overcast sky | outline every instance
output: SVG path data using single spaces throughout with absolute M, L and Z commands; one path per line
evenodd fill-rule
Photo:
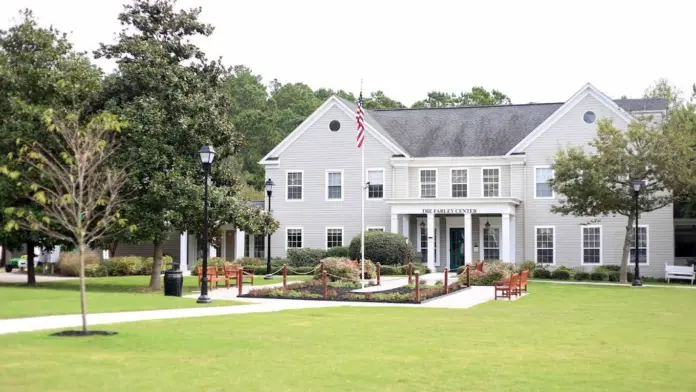
M 344 1 L 316 0 L 179 0 L 180 7 L 203 6 L 202 20 L 217 27 L 213 36 L 196 42 L 212 57 L 222 56 L 227 65 L 245 64 L 267 81 L 277 78 L 282 82 L 303 82 L 314 88 L 324 87 L 357 92 L 363 78 L 365 92 L 381 89 L 389 96 L 408 105 L 422 98 L 431 90 L 461 92 L 477 85 L 497 89 L 509 95 L 514 103 L 565 101 L 587 81 L 613 97 L 640 97 L 647 86 L 657 78 L 665 77 L 689 94 L 696 79 L 696 52 L 693 47 L 695 1 L 622 1 L 616 0 L 548 1 L 434 0 L 422 1 L 360 0 Z M 120 27 L 116 18 L 125 0 L 0 0 L 0 26 L 5 29 L 15 20 L 19 8 L 32 8 L 41 23 L 69 32 L 78 50 L 92 51 L 102 42 L 111 42 Z M 99 62 L 103 69 L 112 69 L 114 64 Z

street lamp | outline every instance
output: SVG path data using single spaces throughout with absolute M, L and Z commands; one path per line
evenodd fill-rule
M 639 205 L 638 201 L 640 190 L 645 186 L 645 182 L 642 180 L 632 180 L 631 182 L 633 194 L 635 209 L 635 247 L 634 245 L 635 253 L 635 264 L 634 279 L 631 286 L 642 286 L 642 283 L 640 279 L 639 262 Z
M 208 260 L 208 251 L 209 247 L 208 240 L 208 181 L 210 169 L 215 156 L 215 151 L 211 145 L 207 144 L 199 150 L 200 156 L 205 175 L 204 188 L 204 217 L 203 240 L 204 244 L 203 251 L 203 256 L 201 286 L 201 293 L 196 303 L 210 303 L 212 302 L 208 294 L 207 264 Z
M 272 279 L 271 270 L 271 236 L 270 231 L 267 236 L 267 252 L 266 256 L 267 260 L 267 270 L 264 279 Z M 265 187 L 268 198 L 268 212 L 270 215 L 271 209 L 271 202 L 272 190 L 274 185 L 273 181 L 269 178 L 265 183 Z

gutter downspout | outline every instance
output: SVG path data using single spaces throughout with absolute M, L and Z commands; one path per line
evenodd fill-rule
M 523 237 L 523 258 L 522 262 L 526 261 L 527 255 L 527 248 L 526 233 L 527 229 L 526 224 L 527 211 L 526 204 L 526 200 L 528 196 L 527 191 L 527 186 L 528 180 L 527 175 L 527 171 L 526 156 L 523 161 L 524 171 L 523 175 L 524 177 L 524 184 L 523 188 L 524 194 L 522 202 L 523 204 L 523 227 L 522 231 Z

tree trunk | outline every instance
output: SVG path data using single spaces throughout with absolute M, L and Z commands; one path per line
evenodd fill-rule
M 85 263 L 84 258 L 85 250 L 85 246 L 81 244 L 79 247 L 80 271 L 79 275 L 80 283 L 80 293 L 81 307 L 82 325 L 82 329 L 83 333 L 87 334 L 87 321 L 86 317 L 87 311 L 86 295 L 85 272 Z
M 161 241 L 156 240 L 153 242 L 154 248 L 153 265 L 149 289 L 154 290 L 161 290 L 161 272 L 163 252 L 162 245 Z
M 26 243 L 27 259 L 27 285 L 34 286 L 36 285 L 36 281 L 34 263 L 34 251 L 35 243 L 29 241 Z
M 112 242 L 108 247 L 109 257 L 111 258 L 115 257 L 115 253 L 117 249 L 118 245 L 118 242 Z
M 7 264 L 7 252 L 5 244 L 0 244 L 1 253 L 0 256 L 0 268 L 5 267 Z
M 627 276 L 629 260 L 631 240 L 632 240 L 631 230 L 633 229 L 635 216 L 632 212 L 628 218 L 628 222 L 626 227 L 625 234 L 624 243 L 622 253 L 622 258 L 620 274 L 620 283 L 627 283 Z

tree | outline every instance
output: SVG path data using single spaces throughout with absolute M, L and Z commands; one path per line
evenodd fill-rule
M 380 90 L 370 93 L 370 97 L 364 100 L 364 104 L 365 108 L 370 109 L 398 109 L 407 108 L 401 102 L 394 100 L 386 96 L 383 91 Z M 355 102 L 354 98 L 351 102 Z
M 473 87 L 470 92 L 463 92 L 458 95 L 444 92 L 434 91 L 429 92 L 426 99 L 413 104 L 411 108 L 442 108 L 451 107 L 474 106 L 508 105 L 512 103 L 509 97 L 503 93 L 494 89 L 489 91 L 482 87 Z
M 126 190 L 133 199 L 123 208 L 123 215 L 138 228 L 134 233 L 126 233 L 117 240 L 132 242 L 152 241 L 154 248 L 154 262 L 149 288 L 155 290 L 161 289 L 162 242 L 173 232 L 200 233 L 201 210 L 203 203 L 203 176 L 197 149 L 207 143 L 213 144 L 218 153 L 211 175 L 210 194 L 229 198 L 239 187 L 239 160 L 234 157 L 242 139 L 235 130 L 232 114 L 235 108 L 253 109 L 261 104 L 261 95 L 257 88 L 242 90 L 256 98 L 233 101 L 225 90 L 239 91 L 237 87 L 250 85 L 229 80 L 230 72 L 219 61 L 209 61 L 201 50 L 190 41 L 194 36 L 211 36 L 213 27 L 198 20 L 202 9 L 175 10 L 176 0 L 134 0 L 132 5 L 126 5 L 118 18 L 124 26 L 115 44 L 102 44 L 94 56 L 117 60 L 118 71 L 106 79 L 103 93 L 93 104 L 93 111 L 107 110 L 127 118 L 128 126 L 120 135 L 121 148 L 115 158 L 119 163 L 138 162 L 130 167 Z M 220 203 L 220 209 L 211 205 L 210 221 L 218 221 L 229 213 L 223 208 L 231 203 Z M 246 71 L 238 67 L 238 77 L 255 79 Z M 223 192 L 216 187 L 229 187 L 231 192 Z
M 647 88 L 644 93 L 644 98 L 665 98 L 667 105 L 667 113 L 679 106 L 684 105 L 683 93 L 679 88 L 671 84 L 667 78 L 660 78 Z
M 688 171 L 694 155 L 693 150 L 685 142 L 686 135 L 681 132 L 668 132 L 661 126 L 652 125 L 649 119 L 641 119 L 630 123 L 624 132 L 615 128 L 609 119 L 598 120 L 597 136 L 588 144 L 593 153 L 578 147 L 558 151 L 553 167 L 556 176 L 549 182 L 553 190 L 563 197 L 558 204 L 552 207 L 551 211 L 559 214 L 593 218 L 611 215 L 621 215 L 627 218 L 621 268 L 621 281 L 626 283 L 629 251 L 635 217 L 633 197 L 631 191 L 631 180 L 641 179 L 646 181 L 646 187 L 640 192 L 639 203 L 640 213 L 654 211 L 669 205 L 682 196 Z
M 50 109 L 45 115 L 44 120 L 49 131 L 44 134 L 49 143 L 34 141 L 23 145 L 20 151 L 21 158 L 30 169 L 25 173 L 7 172 L 13 178 L 17 178 L 31 190 L 26 196 L 42 208 L 39 214 L 32 208 L 8 208 L 7 213 L 15 217 L 6 224 L 10 230 L 22 227 L 28 230 L 39 231 L 50 237 L 59 239 L 75 247 L 79 253 L 80 265 L 80 292 L 83 334 L 87 333 L 86 314 L 87 310 L 84 255 L 90 246 L 99 241 L 116 225 L 126 226 L 118 211 L 123 201 L 121 193 L 126 177 L 124 170 L 110 167 L 110 159 L 116 147 L 112 133 L 120 131 L 121 124 L 114 115 L 104 114 L 92 119 L 84 126 L 80 124 L 80 119 L 76 113 L 56 117 Z
M 17 141 L 27 142 L 40 141 L 44 134 L 42 116 L 46 109 L 74 108 L 79 109 L 86 99 L 100 88 L 101 71 L 89 62 L 83 53 L 75 52 L 66 35 L 53 28 L 40 27 L 30 10 L 23 10 L 20 15 L 20 23 L 0 32 L 0 110 L 0 166 L 10 171 L 23 173 L 27 171 L 26 161 L 16 159 L 18 146 Z M 36 230 L 14 230 L 0 232 L 0 244 L 12 249 L 19 249 L 24 244 L 27 250 L 28 261 L 27 282 L 30 286 L 35 284 L 34 263 L 34 249 L 36 245 L 48 250 L 57 242 Z M 37 215 L 43 207 L 26 198 L 27 190 L 10 177 L 0 175 L 0 211 L 9 208 L 33 209 Z M 4 226 L 9 218 L 3 213 L 0 217 Z

